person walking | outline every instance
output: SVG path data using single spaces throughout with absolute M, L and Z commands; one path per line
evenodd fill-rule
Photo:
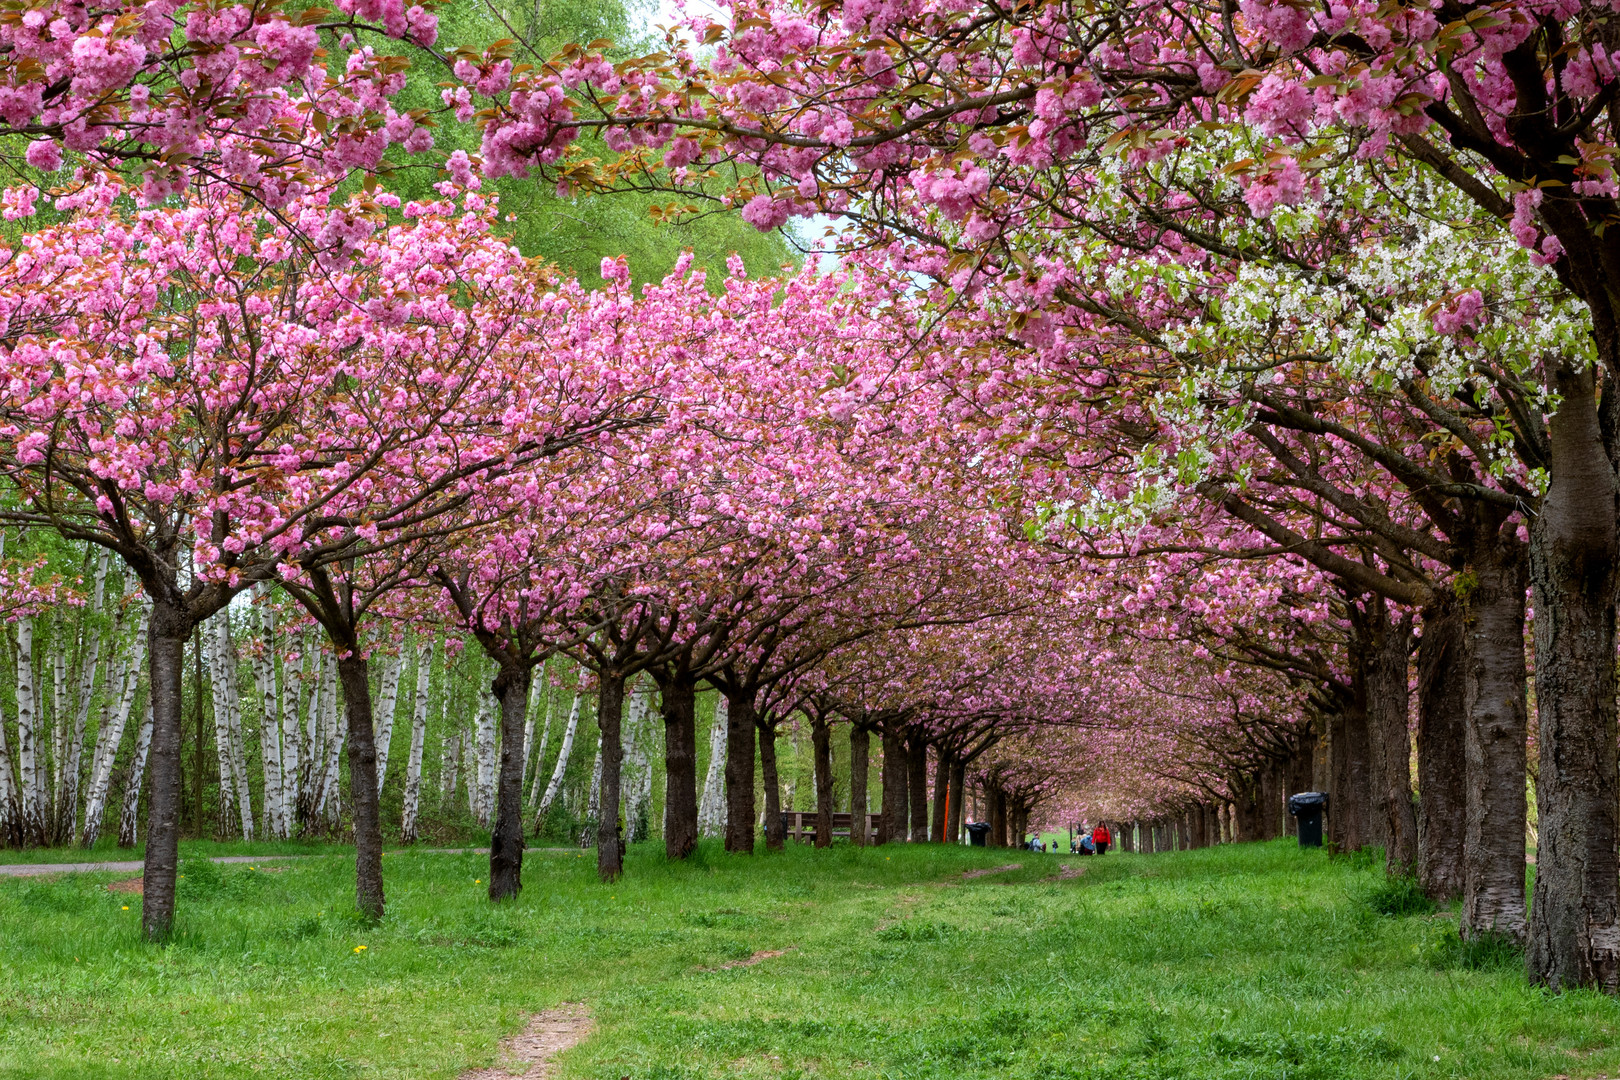
M 1111 842 L 1111 833 L 1103 822 L 1099 821 L 1092 833 L 1091 837 L 1097 855 L 1105 854 Z

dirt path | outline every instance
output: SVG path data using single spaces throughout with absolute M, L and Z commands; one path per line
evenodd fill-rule
M 104 862 L 66 863 L 0 864 L 0 876 L 23 877 L 63 873 L 100 872 L 135 872 L 143 870 L 143 862 L 137 860 Z M 213 856 L 208 860 L 217 864 L 255 864 L 265 862 L 295 860 L 322 856 L 310 855 Z M 466 854 L 487 852 L 486 848 L 463 848 L 459 849 L 425 849 L 389 852 L 384 854 Z M 551 848 L 529 848 L 528 854 L 570 852 L 575 849 Z
M 573 1047 L 590 1035 L 595 1025 L 587 1009 L 582 1004 L 564 1004 L 555 1008 L 534 1014 L 524 1032 L 501 1042 L 501 1063 L 491 1068 L 467 1071 L 461 1074 L 458 1080 L 511 1080 L 514 1076 L 527 1080 L 545 1080 L 552 1075 L 551 1062 L 555 1056 Z

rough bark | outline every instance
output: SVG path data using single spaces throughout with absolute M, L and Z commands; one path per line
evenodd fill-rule
M 1369 630 L 1369 660 L 1367 684 L 1369 750 L 1377 826 L 1386 850 L 1386 872 L 1392 876 L 1414 876 L 1417 866 L 1417 826 L 1410 774 L 1409 695 L 1410 615 L 1393 615 L 1382 600 L 1373 600 Z
M 1469 939 L 1482 934 L 1503 934 L 1522 942 L 1527 930 L 1525 866 L 1527 743 L 1526 659 L 1524 639 L 1525 593 L 1528 583 L 1527 552 L 1513 540 L 1485 552 L 1473 562 L 1474 585 L 1466 594 L 1466 657 L 1464 747 L 1466 771 L 1463 905 L 1460 920 L 1460 932 Z
M 942 843 L 946 841 L 948 815 L 950 810 L 949 805 L 951 761 L 949 754 L 940 749 L 936 754 L 933 789 L 933 800 L 928 827 L 928 839 L 935 843 Z
M 816 833 L 814 843 L 815 848 L 827 848 L 831 843 L 834 794 L 834 782 L 831 746 L 831 729 L 826 717 L 814 714 L 811 718 L 811 733 L 816 801 Z M 859 822 L 852 818 L 851 829 L 852 835 L 860 831 Z
M 488 893 L 492 902 L 515 898 L 520 892 L 524 844 L 522 820 L 523 777 L 525 758 L 522 736 L 533 669 L 522 663 L 502 665 L 493 683 L 492 692 L 500 706 L 500 752 L 496 789 L 494 826 L 492 832 Z
M 928 839 L 929 820 L 927 762 L 927 744 L 920 730 L 913 730 L 906 739 L 907 760 L 909 839 L 910 843 L 926 843 Z
M 776 731 L 774 723 L 761 717 L 757 725 L 759 748 L 760 768 L 764 797 L 765 838 L 767 850 L 782 851 L 785 845 L 785 832 L 782 821 L 781 790 L 776 749 Z
M 863 847 L 868 843 L 868 813 L 870 731 L 858 723 L 853 723 L 850 732 L 850 808 L 852 824 L 851 839 L 854 846 Z
M 1539 733 L 1538 809 L 1539 845 L 1526 960 L 1531 979 L 1555 990 L 1587 986 L 1610 992 L 1620 989 L 1620 875 L 1616 849 L 1615 570 L 1620 548 L 1616 533 L 1616 484 L 1614 470 L 1602 447 L 1592 372 L 1575 373 L 1565 368 L 1556 377 L 1562 401 L 1549 423 L 1551 455 L 1549 486 L 1530 532 Z
M 1418 704 L 1417 751 L 1418 774 L 1417 875 L 1424 892 L 1436 900 L 1450 900 L 1464 893 L 1464 838 L 1467 832 L 1466 685 L 1466 645 L 1461 607 L 1445 596 L 1424 608 L 1417 662 Z
M 1267 760 L 1259 771 L 1255 810 L 1256 830 L 1255 839 L 1268 840 L 1277 838 L 1282 832 L 1282 774 L 1278 762 Z
M 622 731 L 626 679 L 619 673 L 614 671 L 599 672 L 598 723 L 601 734 L 601 772 L 596 841 L 599 879 L 605 882 L 616 881 L 623 871 L 623 839 L 620 824 L 621 784 L 623 758 Z M 517 787 L 521 789 L 521 764 L 516 769 L 519 776 Z M 521 724 L 517 724 L 514 734 L 521 735 Z M 523 699 L 528 699 L 525 685 Z
M 664 829 L 667 859 L 684 859 L 695 849 L 698 837 L 697 822 L 698 815 L 696 770 L 695 683 L 683 675 L 671 677 L 660 675 L 659 682 L 665 731 L 666 808 Z
M 881 844 L 891 842 L 903 842 L 906 835 L 907 817 L 909 760 L 903 735 L 886 728 L 882 733 L 882 750 L 881 773 L 882 799 L 877 842 Z
M 155 601 L 148 628 L 149 680 L 153 727 L 150 747 L 151 783 L 142 884 L 142 932 L 149 941 L 160 942 L 169 939 L 173 929 L 181 806 L 181 686 L 185 641 L 193 628 L 182 612 L 162 600 Z
M 377 761 L 367 659 L 361 650 L 353 648 L 337 658 L 337 674 L 342 687 L 347 725 L 347 744 L 353 827 L 356 849 L 356 901 L 358 910 L 367 918 L 378 921 L 383 917 L 385 903 L 381 865 L 382 849 L 379 797 L 377 786 Z
M 736 854 L 750 854 L 754 853 L 757 808 L 755 787 L 756 755 L 755 729 L 757 717 L 752 692 L 745 691 L 727 695 L 728 708 L 726 734 L 727 740 L 725 770 L 727 820 L 725 830 L 725 851 Z
M 990 788 L 988 795 L 990 806 L 990 832 L 987 842 L 989 846 L 1004 848 L 1008 846 L 1008 808 L 1006 794 L 998 787 Z
M 1330 817 L 1338 822 L 1335 833 L 1340 851 L 1357 851 L 1371 842 L 1368 817 L 1369 791 L 1368 729 L 1365 690 L 1365 662 L 1352 651 L 1352 694 L 1341 715 L 1341 722 L 1333 728 L 1333 772 L 1336 783 L 1330 795 Z
M 946 826 L 946 843 L 957 844 L 961 842 L 966 798 L 966 764 L 953 758 L 950 768 L 948 794 L 949 811 Z

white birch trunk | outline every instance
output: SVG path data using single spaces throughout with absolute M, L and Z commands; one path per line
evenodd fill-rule
M 442 747 L 441 774 L 441 805 L 448 804 L 453 797 L 457 788 L 461 740 L 460 733 L 445 735 Z
M 519 784 L 520 790 L 528 785 L 530 773 L 530 760 L 534 747 L 534 735 L 536 723 L 536 713 L 544 678 L 544 665 L 539 672 L 531 674 L 531 689 L 526 703 L 525 720 L 522 749 L 524 771 Z
M 469 805 L 476 819 L 482 827 L 489 828 L 492 819 L 494 798 L 498 705 L 489 686 L 483 684 L 482 671 L 475 668 L 476 690 L 479 707 L 476 720 L 474 749 L 476 773 L 469 786 Z
M 36 745 L 42 747 L 49 742 L 51 763 L 50 804 L 43 812 L 46 817 L 52 816 L 60 802 L 62 779 L 62 764 L 65 757 L 65 737 L 69 727 L 67 718 L 72 715 L 72 705 L 68 695 L 68 658 L 65 629 L 58 619 L 47 650 L 45 663 L 53 678 L 53 694 L 49 709 L 45 698 L 45 688 L 42 681 L 36 692 Z
M 405 783 L 402 827 L 406 842 L 415 842 L 417 835 L 417 820 L 419 811 L 426 719 L 429 702 L 432 650 L 432 644 L 431 640 L 420 642 L 417 653 L 417 667 L 413 698 L 411 740 Z
M 650 704 L 650 691 L 632 686 L 626 728 L 625 749 L 626 774 L 622 784 L 626 843 L 638 842 L 646 838 L 642 829 L 645 805 L 642 800 L 642 777 L 648 770 L 649 764 L 645 750 L 645 728 Z
M 718 699 L 710 736 L 710 758 L 700 804 L 698 819 L 699 835 L 706 837 L 718 837 L 725 831 L 727 815 L 724 794 L 724 766 L 727 749 L 727 726 L 730 706 L 722 694 Z
M 592 777 L 587 804 L 587 819 L 593 823 L 600 819 L 601 812 L 600 799 L 600 789 L 602 769 L 602 739 L 599 731 L 599 737 L 592 772 Z M 588 826 L 587 837 L 594 836 L 594 824 Z
M 13 760 L 8 740 L 4 715 L 0 713 L 0 843 L 11 841 L 21 826 L 21 807 Z
M 389 656 L 385 661 L 381 678 L 380 694 L 377 706 L 376 749 L 377 758 L 376 769 L 377 788 L 380 793 L 384 784 L 392 739 L 399 684 L 403 666 L 403 655 Z
M 209 677 L 213 712 L 213 724 L 219 780 L 219 811 L 221 828 L 225 828 L 231 819 L 235 804 L 234 789 L 234 770 L 232 766 L 228 730 L 228 707 L 226 701 L 226 687 L 220 658 L 218 623 L 224 613 L 218 613 L 205 623 L 201 637 L 204 665 Z
M 264 830 L 267 838 L 286 838 L 287 832 L 283 794 L 283 773 L 281 743 L 282 718 L 280 710 L 282 701 L 276 677 L 274 639 L 274 616 L 268 605 L 269 588 L 263 583 L 255 589 L 252 627 L 258 638 L 252 657 L 252 668 L 260 709 L 260 747 L 264 789 L 263 804 Z
M 29 839 L 38 839 L 42 831 L 44 796 L 38 742 L 38 705 L 34 674 L 33 621 L 31 617 L 23 617 L 16 622 L 17 653 L 16 695 L 18 718 L 18 760 L 22 790 L 21 804 L 23 831 Z
M 62 834 L 69 839 L 76 833 L 78 824 L 80 774 L 89 716 L 99 685 L 102 635 L 95 619 L 103 606 L 110 553 L 103 551 L 97 563 L 92 607 L 83 620 L 88 636 L 81 659 L 71 738 L 66 748 L 57 805 L 58 820 L 64 824 Z M 125 608 L 121 606 L 113 632 L 115 644 Z
M 536 686 L 540 693 L 542 713 L 540 742 L 533 763 L 533 774 L 529 784 L 529 794 L 528 801 L 531 806 L 537 803 L 541 793 L 541 781 L 544 774 L 545 755 L 549 739 L 550 722 L 554 695 L 549 684 L 548 677 L 549 663 L 541 666 Z
M 557 796 L 566 772 L 579 721 L 581 706 L 581 689 L 577 680 L 572 704 L 560 746 L 558 758 L 547 787 L 535 813 L 535 827 L 539 827 Z M 583 668 L 581 668 L 580 682 L 583 678 Z
M 219 635 L 218 658 L 225 684 L 225 698 L 227 706 L 226 728 L 243 839 L 253 839 L 254 818 L 247 773 L 242 702 L 239 677 L 240 659 L 235 647 L 227 608 L 218 614 Z
M 297 680 L 285 662 L 278 688 L 283 727 L 281 752 L 283 817 L 286 834 L 291 837 L 300 823 L 301 780 L 304 757 L 301 747 L 302 709 L 305 700 L 304 691 L 311 663 L 308 647 L 301 647 Z M 291 708 L 287 704 L 290 696 Z
M 300 811 L 303 823 L 314 823 L 321 792 L 321 770 L 324 742 L 323 728 L 326 655 L 316 643 L 310 641 L 308 649 L 311 659 L 307 704 L 302 733 L 302 760 L 300 779 L 303 801 Z
M 153 714 L 149 698 L 145 709 L 143 721 L 138 734 L 128 780 L 125 785 L 118 837 L 118 844 L 122 847 L 133 847 L 137 840 L 139 799 L 147 764 L 153 725 Z
M 345 728 L 341 721 L 341 710 L 334 657 L 328 659 L 324 666 L 325 685 L 322 691 L 323 712 L 322 717 L 326 740 L 320 799 L 317 808 L 318 814 L 324 812 L 328 824 L 336 824 L 340 807 L 339 774 L 340 757 L 344 742 Z
M 109 708 L 104 711 L 92 764 L 81 844 L 88 849 L 98 840 L 104 817 L 111 773 L 133 705 L 146 655 L 148 611 L 143 603 L 134 638 L 126 663 L 120 663 L 121 686 L 116 675 L 111 685 L 119 687 L 115 701 L 109 697 Z

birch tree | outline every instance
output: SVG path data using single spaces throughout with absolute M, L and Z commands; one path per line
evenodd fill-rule
M 431 639 L 425 639 L 418 644 L 412 714 L 411 740 L 405 782 L 402 828 L 405 841 L 411 843 L 417 839 L 417 831 L 426 723 L 428 709 L 433 645 Z
M 726 801 L 724 795 L 724 772 L 727 755 L 727 736 L 730 705 L 724 695 L 720 695 L 717 701 L 714 720 L 710 732 L 710 757 L 699 809 L 699 831 L 701 836 L 714 837 L 723 835 L 726 827 Z
M 136 697 L 146 652 L 147 607 L 141 603 L 134 638 L 128 651 L 120 661 L 116 674 L 111 681 L 117 695 L 109 698 L 98 733 L 87 794 L 85 816 L 80 842 L 83 847 L 92 848 L 99 837 L 105 814 L 110 779 L 116 756 Z

